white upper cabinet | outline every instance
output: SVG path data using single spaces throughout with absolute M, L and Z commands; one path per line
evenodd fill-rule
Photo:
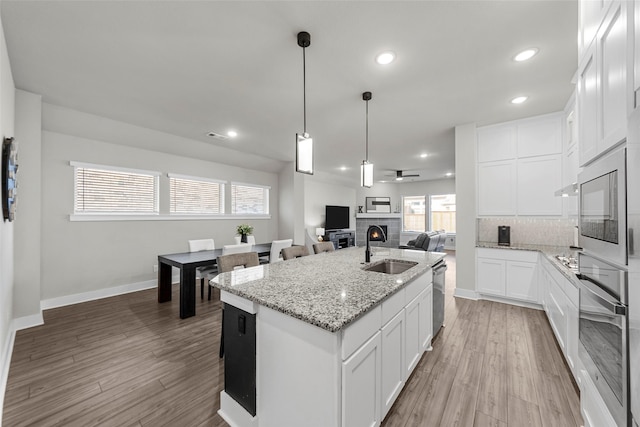
M 627 24 L 626 12 L 627 2 L 623 1 L 615 3 L 607 15 L 597 35 L 597 46 L 601 78 L 601 117 L 599 123 L 601 124 L 598 145 L 598 152 L 601 153 L 626 138 L 627 106 Z
M 516 215 L 516 160 L 506 160 L 501 161 L 481 163 L 478 166 L 478 215 Z
M 517 165 L 517 214 L 522 215 L 549 216 L 562 216 L 562 198 L 555 196 L 555 191 L 562 187 L 562 154 L 554 154 L 556 155 L 532 157 L 518 160 Z
M 598 29 L 605 9 L 605 2 L 602 0 L 579 0 L 579 32 L 578 39 L 579 55 L 582 56 L 593 40 L 596 35 Z
M 578 71 L 577 103 L 579 128 L 579 138 L 578 136 L 580 165 L 583 165 L 597 154 L 597 141 L 598 137 L 597 122 L 597 84 L 598 86 L 595 44 L 592 44 L 583 58 Z
M 510 125 L 503 125 L 489 126 L 477 130 L 478 162 L 485 162 L 512 159 L 516 157 L 516 127 L 514 123 Z
M 562 152 L 562 124 L 563 116 L 558 114 L 538 117 L 528 120 L 524 120 L 518 123 L 517 130 L 517 154 L 518 158 L 546 155 L 549 154 L 558 154 Z
M 595 37 L 582 49 L 579 63 L 577 95 L 579 134 L 579 148 L 580 166 L 584 166 L 626 138 L 626 124 L 633 98 L 627 87 L 628 50 L 627 17 L 628 1 L 618 1 L 592 2 L 583 0 L 580 4 L 581 10 L 581 34 L 591 34 L 592 26 L 585 27 L 587 21 L 583 21 L 583 14 L 597 16 Z M 594 11 L 598 8 L 596 3 L 600 4 L 598 13 L 587 12 L 592 7 Z

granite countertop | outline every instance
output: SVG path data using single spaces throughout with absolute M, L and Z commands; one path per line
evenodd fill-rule
M 418 264 L 402 273 L 393 275 L 363 270 L 365 256 L 363 247 L 353 247 L 339 250 L 220 274 L 210 281 L 210 285 L 332 332 L 339 331 L 390 296 L 445 257 L 445 253 L 437 253 L 380 247 L 372 248 L 371 264 L 387 258 L 418 262 Z
M 527 244 L 519 244 L 507 246 L 502 246 L 495 242 L 477 242 L 475 247 L 483 248 L 487 248 L 513 250 L 520 250 L 537 251 L 541 253 L 569 280 L 577 287 L 577 283 L 578 279 L 575 271 L 560 262 L 556 257 L 557 255 L 576 258 L 579 250 L 564 246 L 554 246 Z

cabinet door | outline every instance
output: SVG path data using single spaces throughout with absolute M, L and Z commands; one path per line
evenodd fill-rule
M 478 164 L 478 215 L 516 215 L 516 164 L 514 159 L 508 161 L 504 161 L 484 163 Z
M 420 295 L 411 302 L 405 308 L 406 315 L 405 340 L 405 377 L 407 379 L 419 361 L 422 354 L 422 348 L 420 338 Z
M 627 90 L 626 86 L 627 78 L 627 43 L 626 2 L 622 1 L 614 4 L 614 7 L 610 10 L 597 35 L 598 45 L 598 61 L 600 65 L 601 103 L 600 138 L 598 142 L 598 153 L 601 153 L 624 139 L 626 135 L 627 111 Z
M 553 330 L 559 345 L 564 353 L 566 353 L 566 316 L 565 312 L 566 308 L 566 297 L 559 286 L 551 276 L 549 276 L 550 280 L 549 282 L 548 305 L 549 309 L 548 313 L 549 321 Z
M 579 0 L 579 32 L 578 45 L 581 55 L 587 47 L 591 44 L 594 39 L 602 18 L 604 3 L 602 0 Z
M 433 336 L 433 286 L 431 285 L 420 295 L 420 321 L 419 332 L 421 345 L 420 346 L 423 352 L 430 349 Z
M 588 49 L 579 68 L 578 73 L 577 98 L 579 139 L 578 137 L 580 165 L 581 167 L 597 155 L 598 127 L 598 117 L 597 112 L 598 100 L 597 96 L 598 92 L 597 85 L 598 85 L 595 43 Z
M 567 300 L 566 313 L 566 318 L 567 324 L 566 329 L 567 333 L 566 338 L 566 346 L 565 357 L 570 368 L 575 378 L 577 371 L 578 350 L 579 342 L 579 331 L 578 327 L 579 317 L 578 307 L 571 302 Z M 572 286 L 570 283 L 568 286 Z
M 518 158 L 553 154 L 560 154 L 562 151 L 562 128 L 563 114 L 556 114 L 541 116 L 519 122 L 517 127 L 518 131 L 517 136 L 517 154 Z
M 570 185 L 577 182 L 578 170 L 579 169 L 578 148 L 577 144 L 572 145 L 574 146 L 569 147 L 564 157 L 563 172 L 564 177 L 563 182 L 563 187 Z M 565 200 L 569 217 L 578 217 L 578 197 L 576 193 L 568 197 L 562 198 Z
M 508 297 L 531 302 L 538 302 L 537 264 L 529 263 L 525 262 L 507 261 L 506 266 L 506 294 Z
M 513 159 L 516 155 L 516 126 L 512 124 L 491 126 L 485 127 L 477 129 L 477 136 L 478 162 L 487 162 L 500 160 Z
M 500 296 L 505 296 L 505 276 L 506 262 L 503 260 L 484 258 L 477 258 L 477 282 L 478 292 Z
M 404 356 L 405 342 L 405 311 L 403 309 L 388 323 L 381 329 L 381 393 L 382 397 L 381 406 L 381 414 L 380 418 L 383 419 L 393 404 L 403 387 L 405 382 Z
M 517 165 L 517 213 L 520 215 L 537 215 L 562 216 L 562 201 L 560 197 L 555 196 L 555 191 L 562 187 L 562 154 L 534 157 L 523 159 L 519 159 Z
M 348 359 L 343 364 L 342 371 L 342 426 L 376 426 L 380 424 L 380 405 L 381 333 L 379 332 L 364 344 Z

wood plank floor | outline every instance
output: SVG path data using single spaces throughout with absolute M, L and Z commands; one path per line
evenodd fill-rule
M 9 374 L 2 421 L 4 426 L 227 426 L 217 413 L 220 392 L 223 387 L 223 367 L 217 356 L 220 331 L 220 301 L 197 300 L 197 316 L 180 321 L 178 310 L 178 287 L 174 286 L 173 303 L 157 304 L 155 289 L 44 311 L 45 325 L 17 332 Z M 455 283 L 455 253 L 450 253 L 447 275 L 445 327 L 433 343 L 433 351 L 425 354 L 382 425 L 388 426 L 580 426 L 579 396 L 543 312 L 491 302 L 453 298 Z

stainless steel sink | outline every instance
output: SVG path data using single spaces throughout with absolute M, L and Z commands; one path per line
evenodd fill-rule
M 413 267 L 418 264 L 417 262 L 400 260 L 390 259 L 385 259 L 371 264 L 363 268 L 364 270 L 369 271 L 377 272 L 387 274 L 399 274 Z

